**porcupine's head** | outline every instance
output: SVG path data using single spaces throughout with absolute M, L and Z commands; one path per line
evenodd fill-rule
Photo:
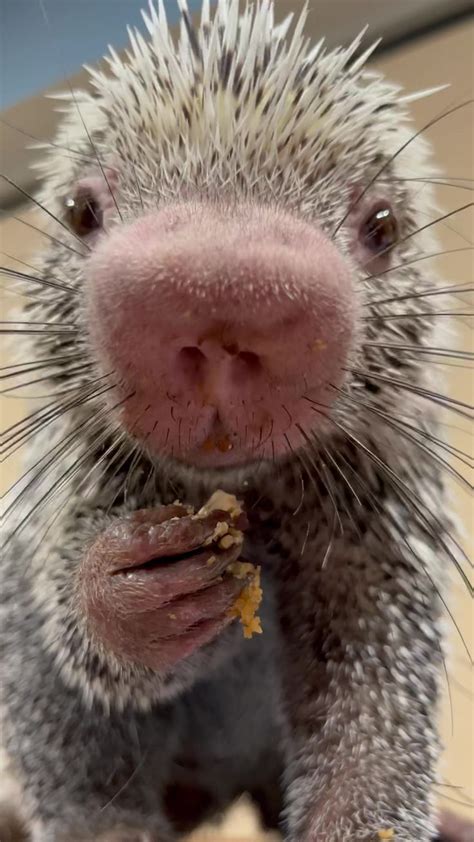
M 62 389 L 78 386 L 64 398 L 75 448 L 71 481 L 95 481 L 90 462 L 98 464 L 99 501 L 112 488 L 110 503 L 153 505 L 142 497 L 157 464 L 191 475 L 234 470 L 277 461 L 328 441 L 338 432 L 341 418 L 362 441 L 378 423 L 372 409 L 387 415 L 414 399 L 410 391 L 384 382 L 388 370 L 416 388 L 420 370 L 414 358 L 388 346 L 421 347 L 431 329 L 428 318 L 418 319 L 416 313 L 429 311 L 429 301 L 410 297 L 425 286 L 416 261 L 426 247 L 416 230 L 426 219 L 427 193 L 403 177 L 419 169 L 427 150 L 419 138 L 414 141 L 400 90 L 366 69 L 358 38 L 349 48 L 326 52 L 322 43 L 310 48 L 303 35 L 303 16 L 292 31 L 289 21 L 275 27 L 271 2 L 246 7 L 240 17 L 235 0 L 221 0 L 212 18 L 205 2 L 200 25 L 194 30 L 184 9 L 179 44 L 174 46 L 163 13 L 145 16 L 150 38 L 131 34 L 131 48 L 124 61 L 113 53 L 106 73 L 92 72 L 93 94 L 75 94 L 67 105 L 62 128 L 46 156 L 43 201 L 71 233 L 55 228 L 43 276 L 56 285 L 43 290 L 33 311 L 35 321 L 57 323 L 59 332 L 39 336 L 40 357 L 56 359 L 56 377 Z M 132 481 L 129 498 L 117 487 L 124 464 Z M 133 488 L 133 464 L 143 468 L 138 486 Z M 402 166 L 395 153 L 407 143 Z
M 53 290 L 52 316 L 72 334 L 53 338 L 64 356 L 79 347 L 88 380 L 102 376 L 111 415 L 125 434 L 151 454 L 202 468 L 239 466 L 275 459 L 306 444 L 306 436 L 332 433 L 324 416 L 347 389 L 366 403 L 385 390 L 383 381 L 355 374 L 355 369 L 382 376 L 388 367 L 402 367 L 401 355 L 371 344 L 421 344 L 426 323 L 384 318 L 418 308 L 416 302 L 375 304 L 413 290 L 418 267 L 394 269 L 420 251 L 420 238 L 410 237 L 419 224 L 416 190 L 398 177 L 398 161 L 387 162 L 410 135 L 400 91 L 365 70 L 357 39 L 349 48 L 326 52 L 321 43 L 309 51 L 300 21 L 289 38 L 289 22 L 274 27 L 272 4 L 262 3 L 238 16 L 238 4 L 224 0 L 211 21 L 204 10 L 201 25 L 193 30 L 184 11 L 180 44 L 175 48 L 165 22 L 152 11 L 146 21 L 151 39 L 135 34 L 126 60 L 111 57 L 108 75 L 93 73 L 94 96 L 75 95 L 47 161 L 46 203 L 76 234 L 76 240 L 61 232 L 72 251 L 53 244 L 53 263 L 75 294 Z M 403 159 L 403 174 L 414 160 L 419 174 L 420 140 Z M 393 387 L 378 402 L 386 411 L 393 396 Z M 97 412 L 97 400 L 88 401 L 88 414 Z

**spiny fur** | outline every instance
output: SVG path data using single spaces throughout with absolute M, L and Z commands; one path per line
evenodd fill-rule
M 351 186 L 360 190 L 387 164 L 368 196 L 388 198 L 398 215 L 402 241 L 393 258 L 399 270 L 370 278 L 351 253 L 350 219 L 334 238 L 352 267 L 364 312 L 381 320 L 362 321 L 350 368 L 345 385 L 330 414 L 334 421 L 309 432 L 307 449 L 279 463 L 221 475 L 199 472 L 148 453 L 123 432 L 106 394 L 94 398 L 92 386 L 103 373 L 89 345 L 82 289 L 88 251 L 64 230 L 49 229 L 67 245 L 51 244 L 37 273 L 60 276 L 72 293 L 43 288 L 28 310 L 33 321 L 75 325 L 69 333 L 34 338 L 32 355 L 51 358 L 53 389 L 91 388 L 91 398 L 51 421 L 28 448 L 27 468 L 56 443 L 63 456 L 32 483 L 10 521 L 2 620 L 9 674 L 3 683 L 5 731 L 41 842 L 97 832 L 118 821 L 139 822 L 162 839 L 174 838 L 168 822 L 151 803 L 145 780 L 157 771 L 142 746 L 157 743 L 150 728 L 164 706 L 174 725 L 172 747 L 162 746 L 159 786 L 170 771 L 177 745 L 189 736 L 189 720 L 210 729 L 205 710 L 216 703 L 232 738 L 215 735 L 215 749 L 240 759 L 215 803 L 230 801 L 229 791 L 247 786 L 245 757 L 231 724 L 237 718 L 254 733 L 253 757 L 266 757 L 263 736 L 277 745 L 274 762 L 284 767 L 288 839 L 368 840 L 379 826 L 397 824 L 399 842 L 427 842 L 434 830 L 432 795 L 438 751 L 435 723 L 441 656 L 442 595 L 451 563 L 440 466 L 373 412 L 408 418 L 429 433 L 437 430 L 429 400 L 376 378 L 381 374 L 429 389 L 431 374 L 416 353 L 393 353 L 387 345 L 436 346 L 432 298 L 377 305 L 377 300 L 431 289 L 436 282 L 428 261 L 411 262 L 437 249 L 429 233 L 414 234 L 433 207 L 429 185 L 421 191 L 400 177 L 434 172 L 426 142 L 417 137 L 399 159 L 393 155 L 413 134 L 406 107 L 410 98 L 364 66 L 372 48 L 358 58 L 362 35 L 346 48 L 326 52 L 322 41 L 311 50 L 304 35 L 304 12 L 290 33 L 290 19 L 275 27 L 271 1 L 246 6 L 241 15 L 236 0 L 220 0 L 213 18 L 205 1 L 199 28 L 193 30 L 183 2 L 180 38 L 175 47 L 161 2 L 144 17 L 150 40 L 131 30 L 131 46 L 124 60 L 111 50 L 108 73 L 91 70 L 94 93 L 68 92 L 56 145 L 45 149 L 39 200 L 56 215 L 63 214 L 63 201 L 81 175 L 111 166 L 118 172 L 116 226 L 171 200 L 247 201 L 289 209 L 333 234 L 351 203 Z M 262 642 L 244 648 L 233 630 L 168 676 L 123 665 L 89 637 L 75 600 L 74 575 L 83 550 L 110 516 L 177 498 L 198 505 L 217 484 L 242 493 L 258 519 L 247 551 L 264 564 L 267 622 Z M 238 676 L 252 679 L 253 714 L 238 695 L 227 697 Z M 352 762 L 368 785 L 354 791 L 338 783 Z M 84 373 L 70 373 L 78 363 L 54 361 L 69 352 L 91 364 Z M 314 803 L 329 781 L 336 793 L 314 816 Z M 198 780 L 211 762 L 200 744 Z M 111 774 L 90 767 L 88 751 Z M 81 760 L 68 753 L 77 734 Z M 265 706 L 268 728 L 259 721 L 257 708 Z M 267 677 L 261 686 L 253 658 Z M 127 782 L 138 761 L 141 774 Z M 363 702 L 355 693 L 358 686 L 365 687 Z M 403 313 L 400 322 L 382 318 Z M 20 520 L 38 504 L 24 526 Z M 41 499 L 53 484 L 57 492 Z

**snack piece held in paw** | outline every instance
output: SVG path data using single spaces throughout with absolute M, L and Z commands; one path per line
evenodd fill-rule
M 241 579 L 252 573 L 252 578 L 240 594 L 231 609 L 231 616 L 239 617 L 243 628 L 244 637 L 249 639 L 255 634 L 261 634 L 262 630 L 260 618 L 256 614 L 258 608 L 262 599 L 262 589 L 260 583 L 260 567 L 256 567 L 250 563 L 237 561 L 230 565 L 228 569 L 235 577 Z
M 240 618 L 245 638 L 249 639 L 255 634 L 263 633 L 260 620 L 256 613 L 262 599 L 262 591 L 260 583 L 260 568 L 246 562 L 236 561 L 228 566 L 227 571 L 239 580 L 252 576 L 232 607 L 230 613 L 232 617 Z M 241 530 L 236 527 L 242 512 L 242 508 L 236 497 L 221 490 L 217 490 L 195 516 L 199 518 L 205 517 L 215 510 L 223 511 L 229 513 L 235 526 L 222 521 L 217 524 L 211 540 L 218 543 L 219 548 L 228 550 L 231 546 L 243 543 L 243 535 Z
M 232 547 L 237 548 L 243 544 L 243 530 L 248 522 L 236 497 L 221 490 L 217 490 L 207 502 L 191 519 L 201 521 L 205 520 L 209 521 L 210 517 L 217 512 L 222 512 L 226 517 L 217 521 L 212 533 L 204 541 L 204 546 L 217 545 L 217 550 L 228 550 Z
M 217 510 L 230 513 L 235 521 L 242 512 L 242 508 L 236 497 L 222 490 L 217 490 L 197 513 L 197 517 L 204 517 L 213 511 Z

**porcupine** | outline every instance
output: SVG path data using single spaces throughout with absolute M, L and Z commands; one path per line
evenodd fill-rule
M 2 718 L 6 747 L 20 784 L 34 842 L 97 840 L 171 840 L 224 808 L 241 792 L 251 792 L 270 827 L 279 821 L 285 840 L 329 842 L 377 839 L 379 830 L 394 830 L 397 842 L 429 842 L 437 832 L 433 793 L 439 752 L 436 719 L 442 664 L 443 595 L 453 559 L 441 461 L 425 445 L 439 433 L 431 376 L 416 350 L 436 345 L 432 272 L 424 257 L 435 249 L 432 233 L 419 228 L 432 196 L 403 179 L 398 152 L 420 176 L 431 157 L 425 137 L 413 133 L 406 107 L 411 98 L 366 68 L 361 36 L 345 49 L 308 48 L 303 13 L 291 32 L 289 19 L 275 26 L 271 1 L 240 9 L 235 0 L 221 0 L 213 17 L 205 1 L 199 28 L 194 28 L 182 1 L 180 44 L 174 46 L 161 4 L 144 15 L 150 40 L 133 31 L 125 60 L 112 51 L 107 72 L 91 70 L 93 93 L 71 92 L 56 142 L 46 148 L 40 204 L 60 221 L 36 271 L 37 290 L 27 307 L 32 358 L 54 399 L 10 432 L 9 446 L 28 440 L 27 474 L 10 509 L 2 569 L 2 628 L 6 667 L 2 676 Z M 227 611 L 243 585 L 224 572 L 238 551 L 231 547 L 212 564 L 205 543 L 216 523 L 202 520 L 198 539 L 182 506 L 200 506 L 217 487 L 238 495 L 248 518 L 242 557 L 262 566 L 264 633 L 247 642 Z M 156 560 L 164 540 L 169 558 Z

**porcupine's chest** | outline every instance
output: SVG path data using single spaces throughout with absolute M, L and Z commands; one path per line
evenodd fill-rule
M 278 635 L 271 583 L 268 574 L 263 573 L 264 600 L 260 611 L 264 633 L 249 640 L 242 639 L 239 628 L 234 654 L 207 681 L 198 683 L 177 703 L 177 723 L 179 737 L 163 793 L 166 810 L 177 829 L 188 831 L 227 806 L 244 792 L 249 794 L 261 810 L 264 822 L 275 827 L 282 807 L 280 782 L 283 768 L 284 719 L 281 707 L 278 656 Z

